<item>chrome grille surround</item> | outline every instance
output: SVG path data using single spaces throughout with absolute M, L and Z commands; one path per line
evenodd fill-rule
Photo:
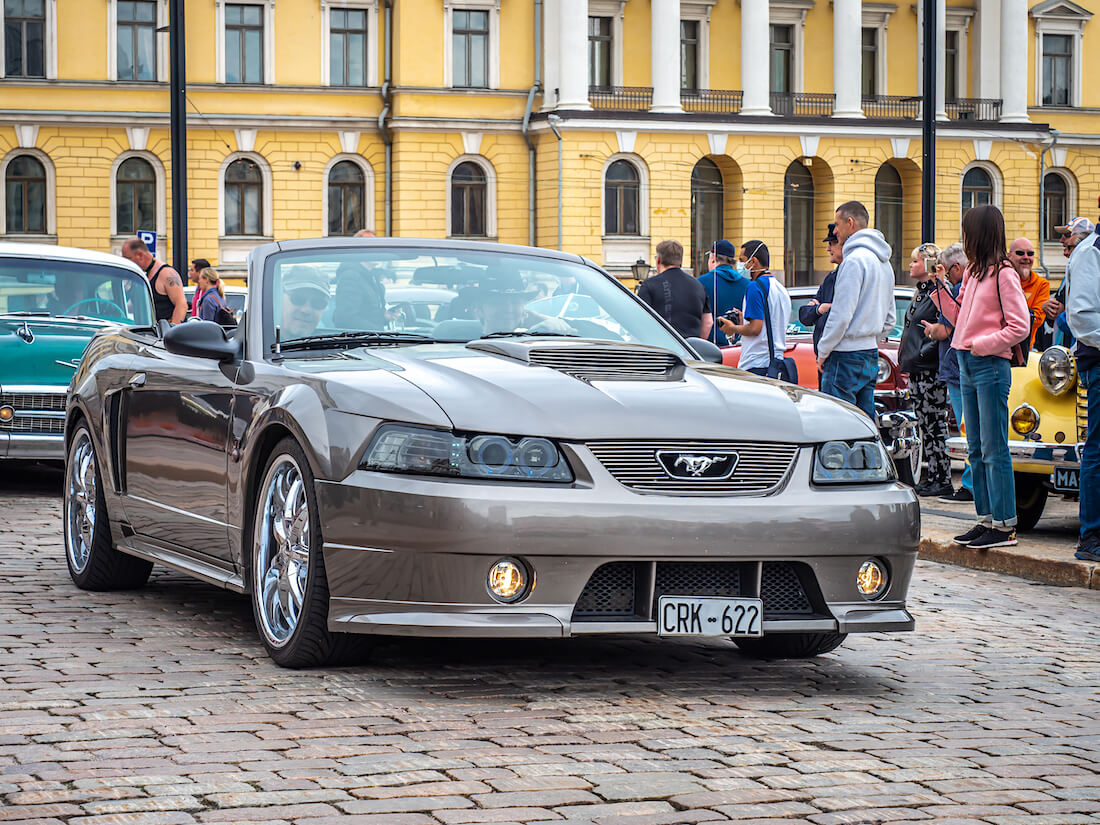
M 1087 439 L 1088 429 L 1088 409 L 1087 390 L 1082 381 L 1078 376 L 1076 391 L 1076 420 L 1078 441 L 1082 448 L 1084 443 Z
M 23 414 L 7 422 L 0 422 L 0 432 L 17 433 L 52 434 L 62 434 L 64 430 L 64 418 L 56 417 L 45 417 Z
M 12 406 L 18 412 L 40 411 L 57 412 L 65 412 L 67 397 L 67 392 L 50 393 L 0 392 L 0 406 Z
M 0 392 L 0 407 L 12 407 L 15 411 L 14 417 L 8 421 L 0 421 L 0 432 L 9 433 L 54 435 L 63 434 L 67 392 L 15 391 L 13 392 Z
M 586 382 L 599 381 L 666 381 L 679 380 L 684 363 L 672 353 L 645 349 L 632 349 L 624 347 L 585 346 L 532 347 L 528 356 L 529 363 L 553 369 Z
M 621 484 L 632 490 L 645 493 L 670 493 L 680 495 L 759 495 L 768 493 L 779 487 L 789 474 L 798 456 L 799 445 L 786 443 L 731 441 L 693 441 L 687 442 L 657 441 L 586 441 L 586 446 L 605 469 Z M 708 451 L 734 451 L 738 457 L 735 469 L 728 478 L 671 478 L 657 458 L 658 453 L 678 452 L 691 454 L 704 453 Z

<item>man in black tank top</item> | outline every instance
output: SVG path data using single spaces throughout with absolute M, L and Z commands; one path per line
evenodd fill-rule
M 170 266 L 154 258 L 143 241 L 138 238 L 132 238 L 123 243 L 122 255 L 144 270 L 152 288 L 156 321 L 167 320 L 174 324 L 182 323 L 187 318 L 188 306 L 183 290 L 183 284 L 179 274 Z

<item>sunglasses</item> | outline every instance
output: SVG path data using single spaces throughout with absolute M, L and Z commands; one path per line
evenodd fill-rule
M 327 306 L 328 300 L 325 296 L 314 290 L 303 290 L 301 289 L 288 293 L 291 302 L 295 307 L 300 307 L 308 303 L 311 308 L 319 311 L 324 309 Z
M 1016 250 L 1014 254 L 1021 257 L 1035 257 L 1035 250 Z
M 1063 233 L 1059 233 L 1061 238 L 1065 239 L 1066 238 L 1070 238 L 1072 233 L 1068 232 L 1061 232 Z

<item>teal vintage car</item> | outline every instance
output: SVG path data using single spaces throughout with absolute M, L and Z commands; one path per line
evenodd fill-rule
M 90 250 L 0 241 L 0 459 L 64 460 L 63 426 L 69 385 L 88 342 L 102 329 L 123 326 L 151 326 L 154 319 L 150 286 L 139 268 L 124 258 Z

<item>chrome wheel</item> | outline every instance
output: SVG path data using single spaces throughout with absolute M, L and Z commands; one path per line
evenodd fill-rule
M 65 505 L 65 535 L 66 551 L 73 570 L 78 573 L 83 572 L 88 563 L 92 550 L 97 514 L 97 492 L 94 453 L 88 431 L 81 428 L 71 449 L 67 469 Z
M 300 468 L 292 456 L 283 455 L 270 466 L 261 489 L 263 498 L 257 513 L 253 565 L 255 599 L 262 632 L 273 647 L 284 646 L 295 630 L 302 612 L 306 592 L 310 558 L 310 525 L 306 489 Z
M 918 437 L 917 443 L 910 451 L 908 459 L 914 487 L 920 483 L 922 474 L 923 448 L 923 439 Z

